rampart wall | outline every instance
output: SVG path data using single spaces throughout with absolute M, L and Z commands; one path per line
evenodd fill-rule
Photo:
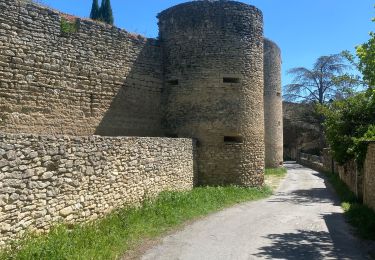
M 264 105 L 265 127 L 265 166 L 268 168 L 276 168 L 282 166 L 283 162 L 283 118 L 282 97 L 281 66 L 282 62 L 281 57 L 281 51 L 277 44 L 267 39 L 264 39 Z
M 117 28 L 88 20 L 76 19 L 34 4 L 15 0 L 0 0 L 0 131 L 11 133 L 89 135 L 94 134 L 114 136 L 161 136 L 161 117 L 160 98 L 162 85 L 161 56 L 160 48 L 157 41 L 128 33 Z M 76 32 L 66 33 L 61 27 L 67 25 L 68 20 L 73 23 Z
M 148 196 L 153 196 L 163 190 L 187 190 L 198 182 L 203 185 L 224 185 L 261 186 L 264 179 L 264 133 L 263 14 L 255 7 L 234 1 L 195 1 L 170 8 L 159 14 L 160 40 L 148 39 L 102 23 L 66 15 L 24 0 L 0 0 L 0 245 L 29 229 L 44 231 L 59 221 L 74 223 L 94 219 L 122 205 L 138 203 Z M 171 139 L 162 136 L 176 137 Z
M 165 125 L 170 134 L 180 137 L 193 137 L 199 140 L 197 160 L 199 171 L 199 183 L 205 185 L 218 185 L 235 184 L 245 186 L 258 186 L 263 184 L 264 155 L 263 58 L 263 16 L 261 11 L 253 6 L 233 1 L 194 1 L 175 6 L 164 11 L 159 16 L 160 40 L 162 44 L 164 64 L 165 84 Z
M 146 138 L 132 137 L 79 137 L 0 134 L 0 245 L 22 233 L 28 229 L 40 231 L 45 231 L 58 222 L 76 223 L 94 219 L 102 216 L 114 209 L 126 205 L 134 205 L 165 190 L 183 191 L 193 188 L 194 170 L 194 142 L 190 139 Z

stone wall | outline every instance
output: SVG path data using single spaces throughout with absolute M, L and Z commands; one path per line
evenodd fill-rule
M 164 64 L 165 84 L 164 100 L 165 108 L 165 127 L 171 136 L 198 138 L 199 143 L 197 159 L 199 171 L 199 183 L 205 185 L 234 184 L 248 186 L 263 185 L 264 159 L 264 122 L 263 89 L 263 17 L 261 11 L 252 6 L 234 1 L 193 1 L 170 8 L 159 14 L 160 39 L 162 43 Z
M 364 168 L 364 186 L 363 199 L 364 203 L 370 207 L 374 210 L 375 210 L 375 142 L 373 142 L 369 144 L 369 145 L 365 163 Z
M 118 207 L 141 202 L 145 197 L 151 197 L 164 190 L 174 190 L 179 191 L 188 190 L 193 187 L 194 169 L 194 142 L 190 139 L 146 138 L 129 137 L 123 138 L 107 138 L 95 136 L 89 137 L 51 137 L 47 136 L 0 134 L 0 245 L 28 229 L 43 231 L 48 230 L 52 224 L 62 221 L 72 223 L 81 222 L 97 218 Z
M 63 15 L 55 11 L 25 1 L 11 0 L 0 0 L 0 131 L 11 133 L 89 135 L 94 134 L 114 136 L 120 135 L 133 136 L 161 136 L 161 114 L 160 99 L 162 84 L 162 61 L 159 43 L 155 40 L 132 34 L 112 26 Z M 69 23 L 73 26 L 73 32 L 68 33 L 61 28 Z
M 281 57 L 281 51 L 277 44 L 265 38 L 264 43 L 264 104 L 265 126 L 265 166 L 269 168 L 274 168 L 282 166 L 283 162 L 283 118 L 281 76 L 281 66 L 282 62 Z
M 324 148 L 321 144 L 320 139 L 319 124 L 316 117 L 314 115 L 314 110 L 312 106 L 307 104 L 294 103 L 288 102 L 283 102 L 283 119 L 284 159 L 290 159 L 294 160 L 298 159 L 298 153 L 302 151 L 306 153 L 316 153 Z
M 358 171 L 357 163 L 353 160 L 350 161 L 342 165 L 338 165 L 338 173 L 340 177 L 341 180 L 348 186 L 351 191 L 357 195 L 357 197 L 361 198 L 362 200 L 363 188 L 363 172 Z

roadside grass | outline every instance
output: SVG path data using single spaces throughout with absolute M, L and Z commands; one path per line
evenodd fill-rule
M 361 238 L 371 240 L 375 240 L 375 212 L 371 209 L 360 202 L 357 198 L 354 193 L 350 191 L 346 184 L 341 180 L 337 174 L 325 173 L 329 181 L 336 191 L 341 201 L 341 205 L 345 213 L 345 215 L 348 221 L 356 230 L 358 234 Z
M 101 220 L 95 221 L 89 224 L 71 226 L 61 225 L 52 229 L 49 234 L 40 236 L 28 235 L 11 246 L 8 250 L 0 252 L 0 259 L 46 259 L 50 260 L 59 259 L 119 259 L 129 250 L 134 248 L 146 239 L 153 239 L 179 226 L 185 222 L 208 214 L 238 203 L 265 198 L 272 194 L 272 190 L 267 186 L 259 188 L 244 188 L 233 186 L 229 187 L 207 187 L 197 188 L 187 192 L 163 192 L 156 199 L 144 202 L 142 207 L 120 209 Z
M 265 170 L 265 175 L 267 176 L 271 176 L 269 175 L 284 177 L 286 175 L 287 171 L 287 169 L 285 168 L 270 168 Z
M 279 187 L 281 182 L 284 178 L 287 172 L 287 169 L 285 168 L 270 168 L 265 170 L 265 184 L 270 187 L 271 187 L 274 192 L 278 187 Z

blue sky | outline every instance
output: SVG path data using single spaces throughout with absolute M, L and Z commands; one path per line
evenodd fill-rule
M 265 36 L 276 42 L 282 50 L 283 62 L 283 85 L 289 83 L 291 79 L 286 73 L 288 69 L 301 66 L 310 67 L 319 56 L 332 54 L 347 50 L 354 51 L 355 46 L 369 40 L 368 32 L 375 31 L 375 23 L 371 23 L 371 18 L 375 16 L 374 0 L 243 0 L 242 2 L 254 5 L 263 11 L 265 23 Z M 156 37 L 158 33 L 156 14 L 169 7 L 187 1 L 179 0 L 111 0 L 116 26 L 150 37 Z M 89 17 L 92 0 L 40 0 L 45 4 L 63 12 L 83 17 Z

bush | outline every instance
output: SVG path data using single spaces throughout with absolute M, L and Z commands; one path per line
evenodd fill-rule
M 365 93 L 361 93 L 347 99 L 334 102 L 333 104 L 326 106 L 320 106 L 319 111 L 324 115 L 325 119 L 324 127 L 327 140 L 333 152 L 333 156 L 336 161 L 342 164 L 351 159 L 355 159 L 360 168 L 363 164 L 367 150 L 367 145 L 366 141 L 375 140 L 375 91 L 370 89 Z

